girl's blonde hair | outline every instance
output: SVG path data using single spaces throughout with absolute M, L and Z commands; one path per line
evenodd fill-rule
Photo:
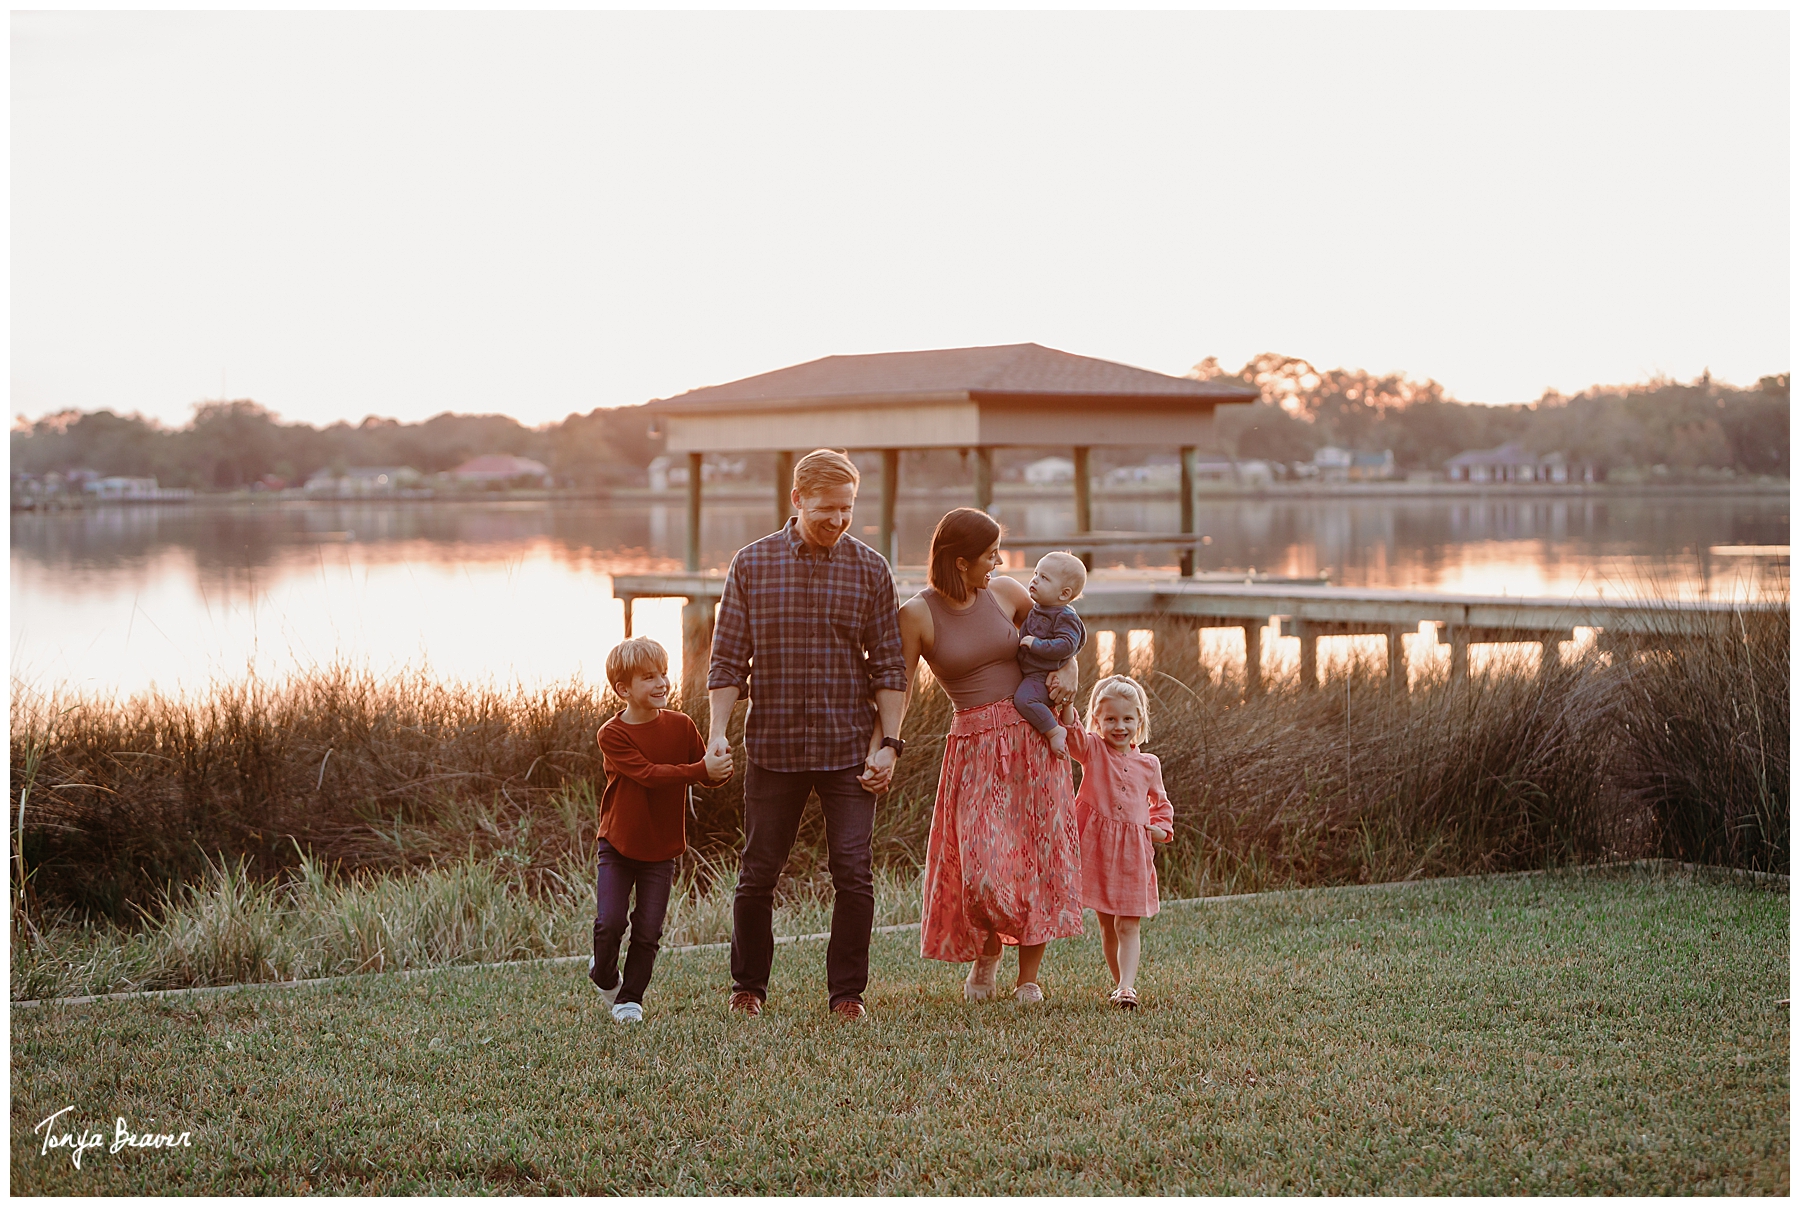
M 1098 732 L 1098 714 L 1100 704 L 1106 699 L 1115 698 L 1127 701 L 1137 709 L 1138 724 L 1134 744 L 1142 746 L 1150 736 L 1147 696 L 1142 686 L 1128 675 L 1112 675 L 1100 680 L 1091 691 L 1085 716 L 1085 728 L 1091 732 Z

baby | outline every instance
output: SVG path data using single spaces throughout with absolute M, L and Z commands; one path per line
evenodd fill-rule
M 1053 751 L 1060 757 L 1067 751 L 1067 734 L 1051 707 L 1045 676 L 1075 655 L 1085 642 L 1085 628 L 1070 604 L 1079 597 L 1085 585 L 1086 571 L 1081 561 L 1070 552 L 1057 551 L 1046 554 L 1039 562 L 1027 588 L 1034 605 L 1021 626 L 1018 661 L 1024 677 L 1013 698 L 1017 710 L 1037 731 L 1046 736 Z

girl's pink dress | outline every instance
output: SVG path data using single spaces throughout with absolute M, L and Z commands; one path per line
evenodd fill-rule
M 1133 746 L 1126 752 L 1115 751 L 1101 736 L 1071 725 L 1067 727 L 1068 753 L 1083 766 L 1083 777 L 1076 801 L 1076 823 L 1079 835 L 1083 905 L 1102 913 L 1127 917 L 1153 917 L 1160 908 L 1150 825 L 1172 829 L 1174 811 L 1164 788 L 1158 758 Z

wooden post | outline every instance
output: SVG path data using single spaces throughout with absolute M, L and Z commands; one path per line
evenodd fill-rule
M 1195 532 L 1195 513 L 1194 486 L 1196 449 L 1192 446 L 1183 446 L 1179 448 L 1180 468 L 1180 532 L 1192 536 Z M 1192 577 L 1194 572 L 1195 552 L 1191 543 L 1182 548 L 1179 564 L 1181 577 Z
M 621 598 L 623 610 L 623 635 L 627 640 L 633 636 L 633 608 L 635 596 L 625 596 Z
M 1121 628 L 1109 629 L 1113 636 L 1111 664 L 1107 673 L 1113 675 L 1130 674 L 1129 639 L 1129 631 Z
M 792 511 L 791 496 L 794 456 L 792 452 L 784 450 L 776 453 L 775 484 L 775 519 L 778 528 L 784 526 Z
M 1261 638 L 1266 619 L 1259 619 L 1252 623 L 1247 623 L 1242 626 L 1245 639 L 1245 681 L 1244 694 L 1246 699 L 1260 696 L 1264 690 L 1261 663 Z
M 1079 709 L 1081 700 L 1085 699 L 1085 693 L 1098 678 L 1097 639 L 1097 630 L 1090 630 L 1087 639 L 1077 654 L 1077 666 L 1080 684 L 1077 703 Z
M 1403 625 L 1391 625 L 1387 635 L 1388 676 L 1390 689 L 1400 692 L 1405 692 L 1408 686 L 1408 675 L 1407 658 L 1403 639 L 1407 631 Z
M 1091 532 L 1091 486 L 1089 474 L 1089 447 L 1077 445 L 1074 449 L 1075 533 L 1080 534 Z M 1075 549 L 1076 554 L 1090 573 L 1093 568 L 1093 556 L 1091 550 Z
M 1200 628 L 1186 620 L 1165 616 L 1159 618 L 1152 626 L 1151 668 L 1153 672 L 1167 675 L 1190 687 L 1196 686 L 1205 681 L 1205 672 L 1200 659 L 1199 642 Z
M 1087 533 L 1091 531 L 1091 487 L 1089 475 L 1089 447 L 1078 446 L 1073 449 L 1074 458 L 1075 528 L 1076 533 Z
M 715 602 L 709 599 L 690 599 L 683 606 L 681 618 L 683 663 L 681 689 L 682 702 L 690 707 L 699 700 L 706 697 L 711 645 L 715 620 Z
M 688 456 L 687 510 L 686 517 L 686 570 L 696 572 L 700 569 L 701 513 L 703 469 L 703 453 L 691 451 Z
M 1545 638 L 1541 643 L 1539 671 L 1540 676 L 1548 677 L 1558 669 L 1560 664 L 1560 645 L 1558 636 L 1551 635 Z
M 891 567 L 897 564 L 897 545 L 895 520 L 900 454 L 898 449 L 883 449 L 882 456 L 878 550 L 888 561 Z
M 1453 681 L 1466 679 L 1469 669 L 1469 641 L 1466 626 L 1452 624 L 1450 632 L 1451 658 L 1450 674 Z
M 975 503 L 976 508 L 985 512 L 991 513 L 993 496 L 993 451 L 991 447 L 982 446 L 975 449 L 974 483 Z
M 1318 636 L 1310 622 L 1303 619 L 1297 619 L 1294 626 L 1295 632 L 1300 641 L 1300 662 L 1299 666 L 1300 684 L 1303 689 L 1318 688 L 1317 649 Z

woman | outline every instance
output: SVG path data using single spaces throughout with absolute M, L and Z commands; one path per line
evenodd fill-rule
M 932 536 L 928 588 L 900 608 L 900 630 L 909 686 L 922 656 L 957 708 L 943 758 L 928 844 L 925 875 L 921 951 L 926 958 L 972 963 L 963 992 L 968 1001 L 992 998 L 1003 944 L 1019 946 L 1018 1001 L 1042 1002 L 1037 973 L 1047 940 L 1082 934 L 1079 854 L 1070 771 L 1015 708 L 1011 699 L 1022 678 L 1017 662 L 1019 626 L 1032 605 L 1024 586 L 1009 578 L 991 576 L 999 564 L 1000 525 L 982 511 L 964 508 L 945 515 Z M 1073 689 L 1071 664 L 1051 677 L 1052 694 L 1065 701 Z

